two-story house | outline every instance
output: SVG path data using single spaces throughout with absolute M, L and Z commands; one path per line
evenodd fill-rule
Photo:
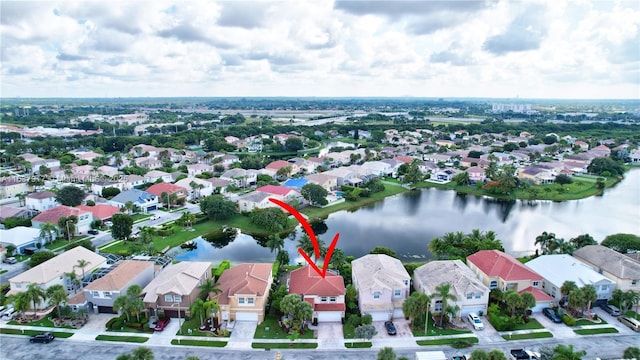
M 56 200 L 56 194 L 48 191 L 44 191 L 40 192 L 32 193 L 25 197 L 25 204 L 28 209 L 34 210 L 40 212 L 41 212 L 52 208 L 60 204 Z
M 486 313 L 489 300 L 489 288 L 480 281 L 469 267 L 468 267 L 460 260 L 439 260 L 429 262 L 414 271 L 414 288 L 418 291 L 426 294 L 432 297 L 431 304 L 431 310 L 435 312 L 442 312 L 442 298 L 437 296 L 437 287 L 443 284 L 449 284 L 451 287 L 450 293 L 456 297 L 456 301 L 450 301 L 448 305 L 459 306 L 459 312 L 458 317 L 463 317 L 472 312 L 481 312 Z
M 536 288 L 540 288 L 543 278 L 542 276 L 525 266 L 516 259 L 506 253 L 496 250 L 481 250 L 467 257 L 467 264 L 484 285 L 491 289 L 497 288 L 503 291 L 514 290 L 519 292 L 530 287 Z
M 133 203 L 141 212 L 146 214 L 147 212 L 155 210 L 158 208 L 158 196 L 154 195 L 142 190 L 136 189 L 129 189 L 131 190 L 126 190 L 117 195 L 110 200 L 109 203 L 120 208 L 123 208 L 129 202 Z
M 29 249 L 36 250 L 40 244 L 41 248 L 47 241 L 48 235 L 44 240 L 40 235 L 40 230 L 32 227 L 17 226 L 10 229 L 0 229 L 0 245 L 5 248 L 12 246 L 15 248 L 14 254 L 21 254 L 25 253 L 25 249 Z
M 217 299 L 220 310 L 220 318 L 224 321 L 251 321 L 261 323 L 264 319 L 265 313 L 265 309 L 273 280 L 271 263 L 241 263 L 223 272 L 218 280 L 219 284 L 218 289 L 222 291 L 218 294 L 210 293 L 209 299 Z
M 640 293 L 640 261 L 601 245 L 588 245 L 573 252 L 573 256 L 584 263 L 591 266 L 594 270 L 612 280 L 616 283 L 616 288 L 625 291 L 632 290 Z
M 211 277 L 211 262 L 198 262 L 184 261 L 176 264 L 169 265 L 152 280 L 142 291 L 144 304 L 151 316 L 158 316 L 162 314 L 169 317 L 182 317 L 189 314 L 189 307 L 197 300 L 199 292 L 199 286 L 203 284 L 207 279 Z
M 358 301 L 360 312 L 364 314 L 371 314 L 373 321 L 384 321 L 403 317 L 402 304 L 409 295 L 410 291 L 410 277 L 407 271 L 398 259 L 382 254 L 369 254 L 352 261 L 352 281 L 358 292 Z
M 42 212 L 32 219 L 32 227 L 40 229 L 44 223 L 50 222 L 55 225 L 58 225 L 58 221 L 62 216 L 67 218 L 72 215 L 77 216 L 78 222 L 74 225 L 76 229 L 75 234 L 86 232 L 90 229 L 90 225 L 93 220 L 93 215 L 89 212 L 84 210 L 63 205 L 60 205 Z M 59 229 L 61 233 L 65 229 Z
M 313 307 L 313 314 L 312 319 L 317 319 L 318 322 L 339 322 L 344 318 L 346 306 L 345 305 L 345 295 L 346 291 L 343 277 L 328 270 L 324 279 L 308 265 L 291 272 L 289 280 L 288 289 L 289 294 L 297 294 L 301 296 L 303 300 L 310 303 Z
M 27 193 L 29 189 L 28 184 L 26 179 L 24 179 L 13 177 L 6 177 L 0 179 L 0 199 L 12 198 L 18 196 L 16 195 Z
M 147 192 L 156 196 L 157 196 L 160 202 L 163 202 L 162 196 L 163 192 L 169 195 L 175 194 L 178 199 L 186 199 L 188 194 L 187 190 L 183 187 L 174 184 L 161 182 L 161 183 L 155 184 L 149 187 L 146 191 Z

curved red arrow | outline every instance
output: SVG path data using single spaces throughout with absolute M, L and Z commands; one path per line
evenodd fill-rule
M 313 245 L 316 259 L 320 258 L 320 250 L 317 238 L 310 225 L 300 212 L 299 212 L 288 204 L 282 201 L 270 197 L 268 200 L 281 207 L 294 216 L 304 228 L 311 240 Z M 314 270 L 323 278 L 325 278 L 329 262 L 337 243 L 339 236 L 338 232 L 334 237 L 326 253 L 322 270 L 320 270 L 312 259 L 299 247 L 298 251 Z

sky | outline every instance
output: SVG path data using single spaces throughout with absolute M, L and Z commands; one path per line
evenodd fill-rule
M 0 1 L 0 97 L 205 97 L 210 96 L 429 97 L 560 98 L 591 99 L 640 99 L 640 1 L 529 0 L 443 1 L 358 1 L 354 0 L 230 1 L 159 0 L 147 1 Z

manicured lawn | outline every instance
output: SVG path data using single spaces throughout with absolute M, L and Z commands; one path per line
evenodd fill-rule
M 553 337 L 553 334 L 549 332 L 535 332 L 533 333 L 520 334 L 506 335 L 502 335 L 502 338 L 506 340 L 519 340 L 530 339 L 545 338 L 549 338 Z
M 42 333 L 44 331 L 36 330 L 27 330 L 21 331 L 20 329 L 16 329 L 0 328 L 0 333 L 4 334 L 23 335 L 30 336 Z M 74 333 L 72 332 L 49 332 L 52 333 L 55 337 L 60 338 L 68 338 L 74 335 Z
M 271 316 L 266 316 L 264 321 L 260 324 L 258 326 L 254 335 L 254 339 L 288 339 L 289 334 L 285 333 L 280 326 L 278 322 L 278 318 Z M 304 334 L 300 334 L 299 339 L 314 339 L 314 331 L 310 330 L 306 330 Z
M 459 330 L 444 328 L 446 329 L 441 329 L 437 328 L 430 313 L 429 315 L 428 334 L 425 335 L 424 327 L 417 329 L 411 328 L 414 336 L 435 336 L 450 335 L 466 334 L 470 334 L 473 332 L 469 330 Z
M 131 216 L 135 224 L 136 223 L 137 223 L 145 220 L 153 216 L 152 214 L 135 214 Z
M 516 325 L 515 329 L 513 330 L 530 330 L 541 329 L 545 328 L 535 319 L 529 317 L 529 321 L 527 323 L 521 324 Z
M 54 250 L 66 247 L 67 245 L 80 241 L 90 238 L 87 236 L 75 236 L 69 241 L 65 239 L 60 238 L 46 244 L 45 243 L 45 248 L 50 250 Z
M 14 320 L 8 322 L 8 324 L 13 325 L 21 325 L 39 327 L 48 327 L 52 328 L 56 327 L 50 318 L 51 315 L 47 315 L 45 318 L 27 323 L 25 323 L 21 324 Z M 58 328 L 64 328 L 73 329 L 73 327 L 69 326 L 62 326 Z M 29 315 L 28 311 L 26 314 Z
M 99 335 L 94 339 L 102 341 L 118 341 L 122 342 L 141 343 L 147 342 L 149 338 L 145 337 L 127 336 L 121 336 L 103 335 Z
M 348 324 L 344 324 L 343 327 L 343 337 L 346 339 L 354 339 L 355 337 L 355 329 L 352 325 Z
M 599 317 L 599 321 L 591 321 L 587 319 L 581 319 L 577 320 L 575 326 L 593 325 L 608 324 L 604 319 L 600 318 Z
M 601 334 L 612 333 L 616 333 L 620 332 L 616 329 L 614 328 L 604 327 L 606 328 L 586 329 L 582 329 L 574 330 L 575 333 L 579 335 L 586 335 Z
M 628 310 L 624 315 L 628 317 L 634 318 L 640 320 L 640 314 L 635 313 L 633 310 Z
M 8 270 L 4 269 L 5 270 L 0 270 L 0 274 L 3 274 L 8 272 Z
M 357 342 L 353 343 L 349 342 L 345 342 L 345 344 L 344 344 L 346 348 L 371 348 L 372 346 L 372 342 Z
M 227 338 L 228 336 L 224 337 L 220 336 L 217 336 L 210 332 L 206 331 L 199 331 L 199 327 L 201 324 L 199 318 L 194 318 L 187 321 L 181 320 L 182 324 L 181 329 L 182 331 L 180 335 L 185 336 L 195 336 L 208 337 L 217 338 L 215 337 L 223 338 Z M 189 334 L 189 329 L 191 330 L 191 334 Z
M 273 349 L 277 348 L 278 349 L 283 349 L 287 348 L 296 349 L 313 349 L 317 348 L 317 343 L 294 343 L 288 342 L 290 343 L 252 343 L 252 348 L 257 349 L 267 349 L 265 348 Z
M 465 342 L 474 343 L 472 344 L 478 343 L 478 338 L 474 337 L 466 337 L 464 338 L 451 338 L 447 339 L 427 340 L 421 340 L 417 341 L 417 344 L 421 346 L 438 345 L 450 345 L 459 342 Z
M 197 340 L 183 339 L 179 340 L 174 338 L 171 342 L 172 345 L 194 346 L 215 347 L 224 347 L 227 345 L 227 341 L 217 341 Z

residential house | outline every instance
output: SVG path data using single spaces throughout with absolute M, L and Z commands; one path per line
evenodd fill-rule
M 289 163 L 294 165 L 299 168 L 299 173 L 308 174 L 315 172 L 316 169 L 319 165 L 316 163 L 303 158 L 293 158 L 288 160 Z
M 146 183 L 148 178 L 147 177 L 139 176 L 141 175 L 129 174 L 131 175 L 127 175 L 123 176 L 121 182 L 124 184 L 123 189 L 126 190 L 132 189 L 142 185 Z
M 95 206 L 91 206 L 81 205 L 76 207 L 83 211 L 89 212 L 92 214 L 93 220 L 97 220 L 106 221 L 110 220 L 113 215 L 120 212 L 121 208 L 117 206 L 105 204 L 96 204 Z
M 169 195 L 175 194 L 178 199 L 186 199 L 188 194 L 187 189 L 181 186 L 169 183 L 163 183 L 154 184 L 146 190 L 149 193 L 157 196 L 160 202 L 164 201 L 162 200 L 162 194 L 165 193 Z
M 21 207 L 8 206 L 0 206 L 0 221 L 3 221 L 8 218 L 13 217 L 24 219 L 28 218 L 33 216 L 33 210 L 25 209 L 27 208 Z
M 235 168 L 227 171 L 220 175 L 220 179 L 231 181 L 234 185 L 238 187 L 243 188 L 256 184 L 257 180 L 258 171 L 253 169 L 247 170 L 239 168 Z
M 516 259 L 506 253 L 496 250 L 481 250 L 467 257 L 467 264 L 485 286 L 487 286 L 491 289 L 497 288 L 503 291 L 513 290 L 518 292 L 530 287 L 536 288 L 540 288 L 543 277 L 524 265 Z
M 449 305 L 458 306 L 459 310 L 458 317 L 463 317 L 472 312 L 481 312 L 486 313 L 489 300 L 489 288 L 480 281 L 469 267 L 468 267 L 460 260 L 439 260 L 437 261 L 431 261 L 416 269 L 413 276 L 413 284 L 415 289 L 432 297 L 431 304 L 432 311 L 437 312 L 442 312 L 442 298 L 437 296 L 437 287 L 443 284 L 449 284 L 451 287 L 450 293 L 456 297 L 456 301 L 449 301 Z
M 44 191 L 28 194 L 25 198 L 25 206 L 29 209 L 33 210 L 41 212 L 52 208 L 60 204 L 56 200 L 56 194 L 51 192 Z
M 178 181 L 174 184 L 183 187 L 187 190 L 188 194 L 187 199 L 192 200 L 199 199 L 213 194 L 214 190 L 213 184 L 206 180 L 198 178 L 193 177 L 189 177 Z
M 151 316 L 157 316 L 161 313 L 169 317 L 183 317 L 189 314 L 189 307 L 197 300 L 199 293 L 199 286 L 211 277 L 211 262 L 201 262 L 183 261 L 176 264 L 169 265 L 152 280 L 142 291 L 144 304 L 149 311 Z
M 603 275 L 615 282 L 616 288 L 625 291 L 632 290 L 640 293 L 640 261 L 631 257 L 604 246 L 600 245 L 589 245 L 574 251 L 572 255 L 577 259 L 590 266 L 599 274 Z
M 399 167 L 404 164 L 403 163 L 399 161 L 391 159 L 384 159 L 379 161 L 388 164 L 390 168 L 391 174 L 394 178 L 395 176 L 396 178 Z
M 26 179 L 21 178 L 17 177 L 7 177 L 0 179 L 0 200 L 2 199 L 13 198 L 20 194 L 26 194 L 29 190 L 28 184 Z
M 237 202 L 238 206 L 240 212 L 249 212 L 255 209 L 262 209 L 270 207 L 277 207 L 279 206 L 269 201 L 269 198 L 274 198 L 278 200 L 285 201 L 285 199 L 281 196 L 268 193 L 264 192 L 253 191 L 246 194 L 242 195 L 237 198 Z
M 324 173 L 318 174 L 311 174 L 304 177 L 311 183 L 317 184 L 322 187 L 329 192 L 333 191 L 338 189 L 338 179 L 334 176 L 329 175 Z
M 97 181 L 93 181 L 91 184 L 91 192 L 98 195 L 101 195 L 103 190 L 106 188 L 116 188 L 120 190 L 121 192 L 124 188 L 125 184 L 122 182 L 118 182 L 110 180 L 101 180 Z
M 355 186 L 361 182 L 361 179 L 357 178 L 356 173 L 349 169 L 342 167 L 324 171 L 322 174 L 335 177 L 337 180 L 337 186 L 339 187 L 343 185 Z M 309 177 L 306 178 L 309 179 Z
M 633 163 L 640 163 L 640 149 L 633 149 L 635 150 L 631 150 L 629 154 L 630 161 Z
M 163 182 L 171 182 L 173 181 L 171 175 L 169 173 L 157 170 L 151 170 L 145 174 L 145 182 L 150 183 L 154 183 L 158 181 L 159 178 Z
M 61 217 L 68 217 L 72 215 L 77 217 L 79 221 L 75 224 L 76 230 L 76 234 L 87 232 L 90 228 L 90 225 L 93 220 L 92 214 L 88 211 L 63 205 L 60 205 L 53 208 L 43 211 L 32 219 L 32 227 L 39 229 L 47 222 L 57 225 L 58 221 Z
M 240 161 L 239 157 L 235 155 L 226 154 L 222 156 L 221 155 L 222 162 L 221 160 L 220 165 L 225 166 L 223 167 L 228 168 L 235 163 L 240 162 Z
M 136 189 L 129 189 L 131 190 L 126 190 L 117 195 L 109 201 L 109 204 L 116 206 L 120 208 L 124 208 L 128 202 L 132 202 L 141 212 L 145 214 L 150 211 L 156 210 L 158 207 L 158 196 L 154 195 L 142 190 Z
M 285 199 L 285 201 L 296 201 L 300 202 L 305 201 L 300 192 L 292 188 L 283 186 L 270 185 L 266 185 L 256 189 L 257 192 L 261 192 L 266 193 L 273 195 L 279 196 Z
M 10 229 L 0 229 L 0 245 L 5 248 L 11 246 L 15 247 L 14 254 L 23 254 L 26 248 L 30 248 L 33 250 L 37 250 L 39 243 L 42 247 L 45 243 L 45 239 L 40 238 L 40 230 L 31 227 L 18 226 Z
M 613 290 L 615 289 L 615 282 L 605 276 L 594 271 L 590 266 L 567 254 L 554 254 L 552 255 L 543 255 L 536 258 L 525 263 L 527 267 L 539 274 L 543 277 L 542 286 L 542 290 L 558 301 L 562 298 L 560 289 L 566 281 L 573 281 L 580 288 L 586 285 L 591 285 L 595 287 L 597 295 L 597 302 L 605 302 L 612 297 Z
M 107 266 L 107 259 L 104 257 L 83 247 L 79 246 L 60 254 L 8 280 L 11 289 L 7 295 L 13 295 L 17 293 L 25 291 L 30 284 L 35 284 L 42 289 L 45 290 L 54 285 L 62 285 L 69 293 L 76 290 L 76 286 L 66 274 L 73 273 L 81 280 L 83 275 L 87 277 L 95 270 Z M 84 260 L 87 264 L 82 268 L 77 265 L 80 260 Z
M 392 176 L 393 172 L 392 166 L 386 162 L 378 161 L 367 161 L 369 162 L 364 162 L 361 166 L 364 168 L 368 169 L 375 175 L 379 177 L 386 176 Z
M 358 303 L 361 314 L 370 314 L 374 321 L 384 321 L 396 318 L 403 318 L 402 304 L 409 295 L 410 291 L 410 277 L 407 271 L 398 259 L 382 254 L 369 254 L 352 261 L 352 282 L 358 292 Z
M 114 301 L 120 296 L 125 296 L 128 289 L 133 285 L 137 285 L 143 288 L 153 280 L 154 276 L 154 261 L 126 260 L 118 262 L 107 274 L 93 281 L 83 288 L 83 292 L 78 294 L 69 300 L 69 305 L 75 310 L 84 308 L 95 313 L 116 313 L 113 308 Z
M 231 181 L 215 177 L 205 180 L 209 182 L 212 184 L 214 194 L 225 194 L 227 191 L 227 186 L 228 186 L 233 183 Z
M 459 171 L 459 170 L 451 168 L 447 168 L 443 169 L 438 169 L 434 174 L 433 179 L 442 182 L 448 182 L 452 181 L 455 176 L 462 171 Z
M 588 151 L 589 149 L 589 144 L 583 141 L 577 141 L 573 143 L 574 146 L 578 146 L 582 151 Z
M 190 177 L 194 177 L 201 174 L 205 172 L 213 173 L 213 166 L 206 164 L 192 164 L 187 166 L 186 165 L 188 174 Z
M 301 296 L 303 300 L 309 303 L 313 306 L 313 314 L 312 319 L 321 322 L 339 322 L 344 318 L 346 306 L 345 305 L 345 290 L 344 280 L 341 276 L 328 270 L 324 279 L 320 275 L 308 265 L 290 272 L 288 288 L 289 294 L 297 294 Z
M 224 321 L 251 321 L 260 323 L 264 320 L 265 314 L 265 310 L 273 280 L 271 263 L 242 263 L 224 271 L 218 280 L 219 284 L 218 288 L 222 292 L 218 294 L 210 293 L 209 298 L 217 300 L 220 308 L 220 318 Z
M 135 158 L 134 160 L 137 166 L 147 169 L 154 169 L 161 168 L 163 165 L 162 161 L 152 157 L 142 157 L 138 158 Z
M 299 173 L 299 168 L 295 163 L 291 163 L 287 161 L 282 160 L 278 160 L 270 163 L 265 166 L 265 170 L 266 170 L 274 174 L 274 176 L 276 175 L 279 170 L 287 167 L 291 169 L 288 173 L 288 177 L 289 176 Z
M 486 179 L 485 170 L 482 168 L 478 166 L 473 166 L 469 168 L 465 171 L 469 174 L 469 179 L 473 182 L 482 182 Z
M 551 170 L 541 166 L 533 165 L 528 166 L 524 167 L 518 169 L 518 174 L 517 176 L 520 180 L 529 182 L 537 185 L 544 184 L 549 184 L 555 182 L 555 175 Z
M 101 166 L 97 168 L 98 172 L 104 176 L 111 178 L 115 178 L 119 175 L 119 171 L 116 167 L 108 166 L 104 165 L 106 166 Z

